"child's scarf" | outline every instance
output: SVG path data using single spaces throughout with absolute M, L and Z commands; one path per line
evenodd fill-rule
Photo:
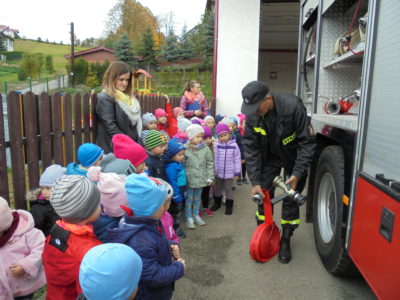
M 192 92 L 190 91 L 186 91 L 185 90 L 184 95 L 186 99 L 186 103 L 190 104 L 196 101 L 198 101 L 201 105 L 205 100 L 205 98 L 203 93 L 201 91 L 200 93 L 196 95 Z
M 11 225 L 6 234 L 1 237 L 0 238 L 0 247 L 3 247 L 9 240 L 10 239 L 17 228 L 19 221 L 19 215 L 15 210 L 13 213 L 12 211 L 13 220 Z

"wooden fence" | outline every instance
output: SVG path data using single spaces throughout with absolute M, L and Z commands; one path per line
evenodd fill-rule
M 69 163 L 75 161 L 78 147 L 83 143 L 94 142 L 96 134 L 96 121 L 95 108 L 97 100 L 97 94 L 72 95 L 56 93 L 52 95 L 44 93 L 39 95 L 29 92 L 24 95 L 14 92 L 10 92 L 5 99 L 0 95 L 0 196 L 10 202 L 13 207 L 20 209 L 27 209 L 27 204 L 25 197 L 26 189 L 32 189 L 38 187 L 39 180 L 41 172 L 48 166 L 54 163 L 65 166 Z M 141 105 L 142 113 L 151 112 L 158 108 L 165 108 L 165 98 L 156 96 L 140 96 L 138 99 Z M 11 168 L 7 168 L 7 157 L 6 152 L 9 147 L 10 151 Z M 176 97 L 170 100 L 173 107 L 178 106 L 180 99 Z M 7 102 L 7 111 L 3 111 L 3 101 Z M 8 126 L 9 140 L 6 140 L 5 130 Z

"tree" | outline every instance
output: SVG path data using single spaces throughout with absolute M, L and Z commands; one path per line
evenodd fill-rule
M 141 48 L 139 52 L 139 54 L 143 56 L 143 60 L 147 65 L 147 71 L 151 70 L 150 69 L 150 66 L 155 66 L 157 63 L 156 56 L 156 52 L 154 42 L 152 29 L 148 27 L 144 33 L 143 31 L 143 40 Z
M 53 64 L 53 59 L 52 55 L 46 55 L 45 60 L 45 69 L 49 72 L 47 73 L 51 74 L 55 72 Z
M 182 29 L 182 33 L 180 39 L 180 59 L 183 60 L 189 60 L 193 58 L 194 54 L 193 44 L 192 43 L 187 33 L 187 28 L 186 23 Z
M 173 28 L 170 28 L 166 40 L 163 50 L 162 55 L 165 60 L 169 62 L 176 61 L 179 59 L 180 55 L 180 51 L 178 45 L 178 39 L 174 32 Z
M 109 66 L 109 61 L 105 60 L 101 65 L 99 62 L 96 62 L 93 66 L 94 69 L 96 73 L 98 81 L 100 84 L 103 80 L 103 79 L 105 72 Z
M 3 34 L 0 33 L 0 51 L 7 51 L 6 44 L 5 46 L 6 40 L 6 39 Z
M 37 72 L 40 80 L 41 76 L 41 73 L 43 69 L 44 63 L 44 57 L 42 53 L 37 53 L 36 52 L 35 57 L 37 61 Z
M 126 34 L 122 34 L 119 40 L 114 44 L 115 56 L 120 60 L 126 63 L 132 67 L 135 67 L 137 63 L 137 60 L 133 51 L 133 48 L 132 43 L 129 39 L 128 35 Z
M 93 89 L 99 85 L 99 83 L 95 69 L 93 63 L 89 63 L 88 66 L 88 70 L 86 80 L 86 84 L 88 87 Z
M 88 62 L 82 58 L 77 58 L 79 59 L 76 59 L 74 64 L 75 70 L 75 79 L 77 84 L 83 84 L 87 81 L 86 80 L 88 74 L 88 70 L 89 66 L 88 67 Z
M 35 77 L 38 71 L 38 62 L 35 56 L 35 55 L 29 53 L 25 53 L 23 59 L 21 63 L 21 67 L 27 76 L 31 78 Z
M 117 4 L 109 11 L 105 32 L 106 38 L 104 41 L 105 46 L 110 45 L 116 42 L 121 34 L 126 33 L 131 41 L 133 42 L 133 48 L 137 53 L 139 49 L 142 41 L 142 33 L 147 29 L 145 28 L 150 27 L 153 33 L 154 45 L 159 48 L 163 42 L 163 35 L 157 32 L 160 26 L 156 17 L 152 14 L 151 10 L 145 7 L 135 0 L 118 0 Z
M 202 21 L 199 32 L 201 37 L 201 55 L 204 60 L 204 66 L 207 68 L 212 68 L 214 51 L 214 15 L 212 11 L 208 10 L 203 16 Z
M 38 37 L 37 40 L 38 42 L 42 42 L 41 37 Z

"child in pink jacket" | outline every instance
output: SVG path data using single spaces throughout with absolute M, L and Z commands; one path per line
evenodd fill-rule
M 34 292 L 43 287 L 46 283 L 45 275 L 42 262 L 42 255 L 45 239 L 44 234 L 38 229 L 34 228 L 34 221 L 32 215 L 28 212 L 23 210 L 11 211 L 6 200 L 0 197 L 0 299 L 5 300 L 17 299 L 20 297 L 26 299 L 31 299 Z

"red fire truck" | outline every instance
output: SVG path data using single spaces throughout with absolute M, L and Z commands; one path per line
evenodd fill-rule
M 379 299 L 400 299 L 400 154 L 400 93 L 400 21 L 398 14 L 400 7 L 400 0 L 304 0 L 301 1 L 297 82 L 297 94 L 307 103 L 318 145 L 309 178 L 309 200 L 307 204 L 307 218 L 314 223 L 315 242 L 320 257 L 326 269 L 333 274 L 348 275 L 361 272 Z

